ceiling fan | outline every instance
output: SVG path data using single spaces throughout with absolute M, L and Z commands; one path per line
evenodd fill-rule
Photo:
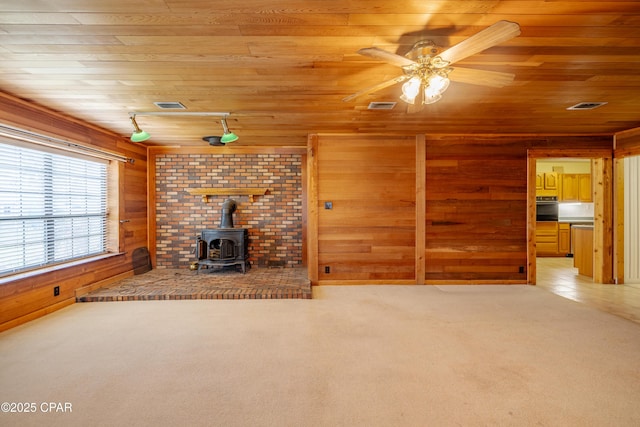
M 469 37 L 465 40 L 445 50 L 437 46 L 430 40 L 418 41 L 404 57 L 375 47 L 359 49 L 359 54 L 381 60 L 402 68 L 403 74 L 394 78 L 359 91 L 344 98 L 344 102 L 350 101 L 362 95 L 373 93 L 393 85 L 404 82 L 400 99 L 409 104 L 409 112 L 415 112 L 420 110 L 424 104 L 430 104 L 439 101 L 451 81 L 494 87 L 502 87 L 512 82 L 515 76 L 509 73 L 458 67 L 450 67 L 454 63 L 486 49 L 513 38 L 520 34 L 520 28 L 518 23 L 502 20 Z

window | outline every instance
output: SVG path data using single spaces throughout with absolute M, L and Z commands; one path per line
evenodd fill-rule
M 0 276 L 105 253 L 107 249 L 107 178 L 108 161 L 45 148 L 37 148 L 0 139 Z

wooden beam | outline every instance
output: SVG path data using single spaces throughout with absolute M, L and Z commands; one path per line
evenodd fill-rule
M 426 263 L 425 257 L 426 247 L 426 154 L 425 134 L 420 134 L 416 136 L 416 224 L 415 237 L 416 241 L 415 248 L 415 253 L 416 271 L 415 276 L 416 284 L 421 285 L 425 285 Z
M 594 159 L 592 165 L 594 204 L 594 258 L 593 262 L 594 268 L 594 282 L 606 284 L 614 283 L 613 274 L 613 223 L 612 219 L 613 213 L 613 205 L 612 200 L 613 190 L 612 167 L 612 159 L 610 158 L 600 158 Z
M 307 254 L 308 258 L 308 277 L 312 285 L 318 285 L 318 270 L 319 266 L 318 253 L 318 161 L 317 157 L 318 143 L 318 135 L 311 135 L 308 137 L 307 158 L 307 170 L 308 174 L 307 187 L 308 201 L 307 205 L 308 227 L 307 232 L 308 236 L 307 240 L 308 244 Z
M 527 165 L 527 246 L 527 284 L 536 285 L 537 268 L 536 263 L 536 189 L 535 185 L 536 179 L 536 158 L 529 153 Z

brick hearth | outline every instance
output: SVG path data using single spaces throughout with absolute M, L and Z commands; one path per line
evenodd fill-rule
M 251 268 L 244 274 L 231 269 L 217 270 L 203 270 L 199 272 L 183 269 L 155 269 L 142 274 L 127 278 L 106 288 L 101 288 L 77 298 L 77 302 L 135 301 L 148 300 L 216 299 L 311 299 L 311 288 L 305 268 Z

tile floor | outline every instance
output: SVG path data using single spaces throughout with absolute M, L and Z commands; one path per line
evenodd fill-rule
M 629 284 L 619 285 L 594 283 L 590 277 L 579 275 L 577 268 L 573 268 L 573 259 L 561 257 L 540 257 L 536 259 L 537 265 L 537 286 L 561 296 L 619 316 L 640 323 L 640 284 Z

